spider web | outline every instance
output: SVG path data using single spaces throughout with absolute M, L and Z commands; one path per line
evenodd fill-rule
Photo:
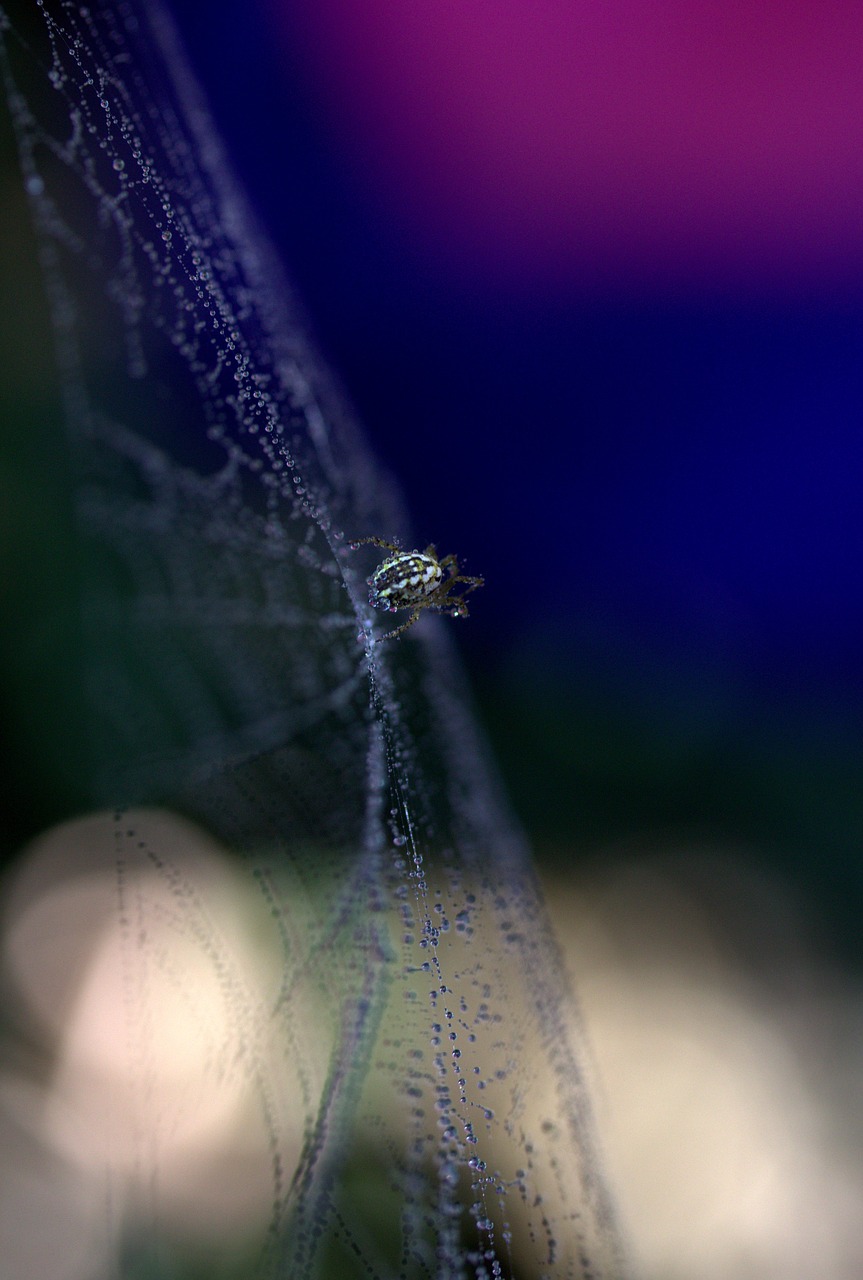
M 301 310 L 236 186 L 166 13 L 155 3 L 43 4 L 0 10 L 4 82 L 55 329 L 79 546 L 84 687 L 91 720 L 77 740 L 94 805 L 160 806 L 195 821 L 234 852 L 279 922 L 283 969 L 280 994 L 266 1033 L 280 1042 L 279 1062 L 250 1072 L 269 1134 L 273 1205 L 269 1228 L 250 1275 L 361 1277 L 619 1277 L 624 1269 L 592 1135 L 580 1037 L 520 834 L 513 827 L 476 728 L 445 624 L 426 618 L 398 643 L 378 646 L 364 581 L 374 558 L 349 549 L 350 538 L 405 532 L 405 514 L 307 340 Z M 176 894 L 177 926 L 195 938 L 224 983 L 229 963 L 158 835 L 118 820 L 118 858 L 124 863 L 134 845 Z M 289 1134 L 284 1093 L 290 1089 L 301 1138 Z M 250 1038 L 239 999 L 231 996 L 237 1026 Z

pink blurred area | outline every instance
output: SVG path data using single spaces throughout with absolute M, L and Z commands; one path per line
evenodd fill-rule
M 487 277 L 612 289 L 618 284 L 727 290 L 858 289 L 863 278 L 863 75 L 863 14 L 854 0 L 536 0 L 442 0 L 426 6 L 397 0 L 320 0 L 305 6 L 270 0 L 274 21 L 339 147 L 409 240 L 450 268 Z

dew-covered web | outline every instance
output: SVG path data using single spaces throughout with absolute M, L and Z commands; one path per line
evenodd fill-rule
M 374 644 L 387 622 L 369 608 L 365 583 L 375 549 L 350 550 L 351 538 L 406 534 L 401 506 L 308 344 L 297 305 L 231 174 L 167 17 L 156 3 L 42 4 L 36 0 L 2 12 L 3 77 L 52 312 L 81 547 L 81 608 L 90 724 L 80 732 L 95 804 L 116 808 L 118 899 L 130 946 L 169 968 L 147 929 L 145 901 L 125 881 L 136 858 L 162 878 L 171 906 L 158 908 L 212 969 L 244 1049 L 237 1062 L 213 1045 L 214 1071 L 246 1073 L 266 1132 L 271 1196 L 266 1229 L 236 1274 L 294 1277 L 619 1277 L 623 1267 L 591 1132 L 580 1037 L 527 858 L 483 752 L 444 622 L 426 618 L 399 641 Z M 195 824 L 236 859 L 266 905 L 279 936 L 280 974 L 275 997 L 257 1002 L 232 967 L 230 946 L 207 917 L 190 870 L 180 867 L 154 808 Z M 113 1199 L 116 1237 L 128 1251 L 163 1233 L 168 1253 L 149 1252 L 151 1275 L 181 1275 L 153 1179 L 137 1198 L 137 1238 Z M 147 1080 L 146 1034 L 131 1028 L 142 1083 Z M 139 1142 L 159 1145 L 158 1125 Z

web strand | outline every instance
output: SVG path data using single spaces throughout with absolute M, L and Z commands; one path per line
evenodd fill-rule
M 357 641 L 371 632 L 365 583 L 348 549 L 344 531 L 404 529 L 400 505 L 309 344 L 302 314 L 227 162 L 167 15 L 159 5 L 97 2 L 88 8 L 68 3 L 2 12 L 3 77 L 53 316 L 80 553 L 84 685 L 91 721 L 81 732 L 81 785 L 95 805 L 163 807 L 200 825 L 243 865 L 276 922 L 283 969 L 274 1007 L 245 1024 L 240 980 L 222 979 L 231 1016 L 254 1051 L 248 1071 L 268 1137 L 273 1209 L 252 1276 L 419 1278 L 620 1277 L 625 1269 L 594 1140 L 580 1034 L 523 844 L 503 802 L 441 621 L 426 617 L 388 653 Z M 188 934 L 216 972 L 231 973 L 228 952 L 159 839 L 142 839 L 140 818 L 118 841 L 119 866 L 145 856 L 171 890 L 177 931 Z M 140 924 L 125 945 L 148 960 L 147 901 L 140 899 Z M 172 1238 L 152 1182 L 149 1230 Z M 120 1209 L 112 1229 L 125 1241 L 129 1223 Z

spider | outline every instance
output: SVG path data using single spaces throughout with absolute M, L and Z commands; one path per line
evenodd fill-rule
M 393 612 L 402 609 L 413 609 L 410 618 L 400 626 L 384 635 L 381 640 L 393 638 L 401 634 L 416 622 L 424 608 L 446 613 L 453 617 L 468 617 L 468 609 L 464 597 L 484 583 L 484 578 L 460 575 L 457 557 L 452 553 L 439 560 L 434 544 L 429 545 L 425 551 L 414 550 L 406 551 L 391 542 L 372 536 L 354 541 L 350 544 L 353 550 L 368 543 L 390 551 L 368 580 L 370 589 L 369 600 L 374 607 Z M 454 597 L 449 596 L 452 589 L 459 583 L 468 583 L 466 590 Z

